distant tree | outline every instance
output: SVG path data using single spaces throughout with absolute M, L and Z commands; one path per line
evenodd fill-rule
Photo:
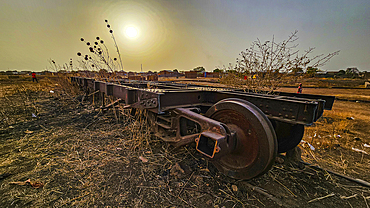
M 355 74 L 359 74 L 359 70 L 355 67 L 351 68 L 347 68 L 345 72 L 347 72 L 345 73 L 351 75 Z
M 217 73 L 218 72 L 222 72 L 222 70 L 221 70 L 217 68 L 212 71 Z
M 353 73 L 350 68 L 347 68 L 345 72 L 347 75 L 351 75 Z
M 100 69 L 99 72 L 100 75 L 104 77 L 108 74 L 108 70 L 106 69 Z
M 341 69 L 343 70 L 339 70 L 338 75 L 338 76 L 342 76 L 346 74 L 345 70 Z
M 308 74 L 312 75 L 320 71 L 318 70 L 320 69 L 313 67 L 307 67 L 306 72 Z
M 294 73 L 303 73 L 303 69 L 300 67 L 296 67 L 298 68 L 293 68 L 292 71 Z
M 173 72 L 177 72 L 178 74 L 178 69 L 174 69 Z
M 193 71 L 201 72 L 205 72 L 205 68 L 203 66 L 199 66 L 195 68 L 194 67 Z
M 350 67 L 352 68 L 348 68 L 347 67 L 346 72 L 347 77 L 356 78 L 360 76 L 360 74 L 359 70 L 355 67 Z
M 242 82 L 235 80 L 229 83 L 241 83 L 233 87 L 248 88 L 249 90 L 258 91 L 265 90 L 272 91 L 278 88 L 286 80 L 292 82 L 299 77 L 289 77 L 288 74 L 299 68 L 304 69 L 308 67 L 315 68 L 323 66 L 333 57 L 340 53 L 338 51 L 324 55 L 313 55 L 314 49 L 316 48 L 309 48 L 303 52 L 299 53 L 300 52 L 297 48 L 298 44 L 295 42 L 298 40 L 297 31 L 294 31 L 287 39 L 277 43 L 273 35 L 272 40 L 262 42 L 258 39 L 252 43 L 250 47 L 240 53 L 240 57 L 236 59 L 236 63 L 235 66 L 230 65 L 227 67 L 223 66 L 225 70 L 236 70 L 240 75 L 245 74 L 256 74 L 260 79 L 248 79 Z
M 229 69 L 231 70 L 227 70 L 227 74 L 228 73 L 238 74 L 238 71 L 234 69 Z

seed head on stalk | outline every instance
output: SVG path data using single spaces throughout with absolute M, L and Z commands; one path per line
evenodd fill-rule
M 115 61 L 119 60 L 117 58 L 111 59 L 109 54 L 108 47 L 106 46 L 104 41 L 99 36 L 95 36 L 96 41 L 86 41 L 86 39 L 82 37 L 81 36 L 80 41 L 84 42 L 88 47 L 89 51 L 95 55 L 87 56 L 89 55 L 83 56 L 81 52 L 77 52 L 77 56 L 81 56 L 84 61 L 88 62 L 92 62 L 88 65 L 85 66 L 91 66 L 92 63 L 96 67 L 100 67 L 99 64 L 103 64 L 107 66 L 109 70 L 113 71 L 115 69 L 110 65 L 116 66 L 114 61 Z M 121 61 L 117 64 L 120 65 L 121 70 L 123 70 L 123 65 L 121 55 L 116 41 L 114 36 L 113 29 L 112 29 L 110 24 L 108 24 L 108 20 L 105 20 L 106 25 L 108 29 L 109 34 L 110 33 L 117 51 L 120 60 Z
M 113 33 L 113 30 L 112 30 L 110 25 L 108 24 L 108 20 L 105 20 L 105 21 L 107 24 L 107 29 L 108 27 L 110 34 L 111 32 L 111 36 L 114 42 L 116 49 L 117 52 L 119 57 L 121 68 L 122 71 L 123 69 L 123 65 L 121 56 L 117 43 L 115 39 L 115 37 Z

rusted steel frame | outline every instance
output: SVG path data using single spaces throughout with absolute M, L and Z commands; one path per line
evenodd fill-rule
M 76 77 L 71 77 L 71 81 L 74 82 L 75 82 L 80 86 L 86 90 L 89 88 L 89 84 L 93 82 L 93 79 L 88 78 Z
M 243 90 L 237 89 L 231 89 L 219 87 L 213 87 L 211 88 L 207 87 L 199 85 L 186 85 L 169 83 L 169 85 L 175 85 L 179 87 L 180 89 L 180 86 L 184 88 L 191 89 L 202 89 L 207 90 L 207 88 L 209 88 L 208 91 L 217 91 L 222 92 L 222 91 L 239 93 L 247 95 L 260 95 L 274 97 L 278 96 L 282 96 L 289 97 L 288 99 L 305 100 L 309 99 L 313 101 L 318 102 L 318 107 L 316 112 L 316 116 L 314 120 L 315 121 L 322 116 L 324 110 L 331 110 L 335 99 L 335 96 L 314 95 L 308 94 L 289 93 L 281 92 L 274 92 L 276 93 L 272 95 L 266 93 L 268 92 L 264 92 L 260 94 L 255 93 L 245 92 Z
M 193 90 L 210 91 L 234 91 L 234 89 L 227 88 L 223 87 L 212 87 L 200 85 L 188 84 L 184 84 L 168 82 L 159 82 L 159 85 L 171 86 L 171 87 L 179 89 L 189 90 Z
M 176 137 L 178 142 L 176 142 L 175 146 L 180 146 L 185 145 L 196 141 L 196 149 L 201 153 L 210 158 L 219 158 L 233 151 L 235 147 L 234 133 L 231 133 L 226 125 L 222 123 L 201 115 L 188 109 L 184 108 L 177 108 L 173 111 L 176 113 L 176 125 L 173 126 L 176 128 Z M 182 135 L 181 131 L 182 133 L 188 129 L 180 129 L 182 128 L 186 128 L 186 123 L 184 126 L 181 122 L 187 122 L 186 120 L 192 121 L 200 125 L 201 131 L 202 132 L 188 135 Z M 212 144 L 212 146 L 208 145 Z M 207 143 L 210 142 L 210 144 Z
M 303 113 L 310 113 L 305 117 L 301 117 L 302 120 L 298 116 L 295 116 L 294 110 L 297 106 L 293 106 L 293 108 L 289 108 L 289 111 L 287 110 L 290 105 L 280 109 L 278 108 L 282 106 L 275 106 L 272 108 L 273 112 L 270 111 L 272 106 L 265 102 L 261 103 L 253 103 L 262 110 L 263 107 L 268 108 L 270 107 L 270 109 L 264 109 L 263 112 L 272 119 L 271 115 L 275 117 L 277 116 L 273 113 L 277 112 L 279 118 L 273 118 L 277 120 L 284 121 L 289 120 L 304 121 L 305 122 L 300 124 L 310 125 L 323 115 L 324 107 L 326 101 L 322 99 L 312 99 L 287 96 L 283 96 L 267 94 L 262 94 L 243 92 L 235 92 L 233 91 L 229 92 L 219 92 L 222 93 L 230 93 L 234 95 L 239 94 L 237 95 L 245 96 L 249 98 L 262 97 L 268 102 L 268 100 L 274 100 L 278 99 L 282 101 L 285 100 L 289 103 L 294 105 L 293 103 L 315 104 L 317 107 L 315 111 L 306 112 L 307 107 L 305 106 Z M 314 117 L 312 121 L 310 118 L 311 112 Z M 280 120 L 283 116 L 284 120 Z M 310 120 L 311 122 L 306 122 Z
M 306 102 L 307 100 L 318 103 L 318 106 L 316 111 L 316 115 L 314 121 L 316 121 L 323 113 L 324 109 L 328 109 L 332 107 L 332 102 L 334 102 L 334 96 L 308 95 L 303 94 L 305 95 L 300 94 L 300 96 L 294 96 L 299 94 L 295 93 L 286 93 L 280 94 L 280 91 L 275 94 L 259 93 L 244 92 L 243 90 L 233 89 L 224 89 L 223 92 L 227 92 L 234 93 L 242 94 L 248 96 L 263 96 L 264 98 L 268 97 L 273 98 L 286 99 L 300 101 Z M 327 105 L 326 103 L 328 100 L 329 104 Z
M 193 106 L 206 105 L 210 106 L 221 100 L 228 98 L 237 98 L 249 101 L 262 110 L 268 118 L 290 123 L 297 124 L 310 125 L 317 119 L 316 115 L 318 107 L 318 102 L 309 100 L 291 99 L 287 97 L 280 98 L 275 96 L 270 96 L 254 94 L 246 94 L 234 92 L 204 91 L 180 91 L 176 92 L 166 92 L 159 96 L 160 111 L 164 111 L 175 108 L 182 107 L 189 107 Z
M 280 92 L 276 92 L 278 95 L 283 96 L 295 97 L 300 98 L 316 100 L 323 100 L 325 101 L 325 105 L 323 107 L 324 110 L 331 110 L 335 99 L 335 96 L 331 96 L 317 95 L 308 94 L 294 93 Z
M 160 112 L 163 112 L 171 109 L 183 107 L 191 107 L 196 106 L 203 105 L 207 103 L 205 99 L 206 97 L 206 93 L 208 93 L 204 91 L 190 90 L 185 90 L 181 91 L 172 91 L 166 92 L 163 94 L 159 96 L 160 102 Z
M 292 99 L 288 97 L 282 97 L 270 96 L 254 94 L 247 94 L 232 92 L 219 92 L 215 93 L 210 93 L 211 96 L 210 99 L 211 102 L 217 102 L 224 99 L 229 98 L 237 98 L 245 100 L 250 102 L 259 108 L 270 119 L 296 124 L 310 125 L 316 120 L 316 116 L 318 104 L 318 102 L 309 100 L 302 100 Z
M 105 94 L 109 96 L 113 96 L 120 99 L 125 102 L 126 105 L 132 105 L 131 107 L 135 108 L 139 108 L 143 109 L 148 108 L 157 108 L 159 104 L 158 103 L 158 95 L 162 93 L 158 93 L 155 91 L 151 91 L 146 89 L 142 89 L 134 88 L 128 86 L 111 83 L 96 81 L 96 86 L 95 90 L 99 90 L 103 92 Z
M 280 92 L 278 91 L 274 92 L 272 95 L 266 91 L 262 91 L 260 94 L 266 95 L 277 96 L 277 95 L 282 96 L 286 96 L 292 98 L 298 98 L 309 99 L 314 100 L 320 103 L 320 104 L 319 108 L 323 108 L 323 109 L 327 110 L 331 110 L 335 99 L 335 96 L 318 95 L 308 94 Z M 167 85 L 172 86 L 180 88 L 187 88 L 191 89 L 198 88 L 205 88 L 205 86 L 201 85 L 189 84 L 185 84 L 169 82 L 159 82 Z M 211 87 L 206 87 L 209 88 L 214 89 L 218 91 L 226 91 L 242 93 L 247 94 L 256 94 L 258 93 L 245 92 L 244 90 L 240 89 L 234 89 L 222 87 L 213 86 Z M 321 106 L 322 103 L 322 107 Z
M 145 84 L 141 84 L 129 83 L 120 83 L 123 85 L 139 88 L 147 88 L 148 86 L 151 87 L 155 87 L 157 89 L 165 89 L 172 90 L 170 89 L 176 90 L 180 90 L 184 88 L 185 87 L 181 86 L 168 85 L 158 82 L 151 82 L 145 81 Z
M 314 100 L 321 103 L 322 103 L 326 104 L 321 107 L 326 110 L 331 110 L 335 99 L 335 96 L 320 95 L 309 94 L 295 93 L 282 92 L 276 91 L 277 92 L 273 92 L 272 96 L 280 95 L 281 96 L 287 96 L 291 98 L 295 98 L 293 97 L 300 98 Z M 224 91 L 229 91 L 241 93 L 250 94 L 262 94 L 268 96 L 272 94 L 266 91 L 261 91 L 261 93 L 259 93 L 247 92 L 241 89 L 235 89 L 220 87 L 213 86 L 212 88 L 213 88 Z M 205 87 L 201 85 L 188 84 L 187 87 L 190 88 L 201 87 Z M 175 84 L 178 85 L 184 85 L 182 84 Z M 321 101 L 326 101 L 324 102 Z
M 220 87 L 207 87 L 200 85 L 189 84 L 185 84 L 170 82 L 159 82 L 141 81 L 137 83 L 131 81 L 126 80 L 114 81 L 126 86 L 143 89 L 149 87 L 147 85 L 156 87 L 160 89 L 172 89 L 176 90 L 187 89 L 187 90 L 192 89 L 213 89 L 208 91 L 222 91 L 235 92 L 245 94 L 256 95 L 257 93 L 244 92 L 243 90 L 237 89 L 231 89 Z M 310 99 L 319 102 L 319 109 L 331 110 L 335 97 L 333 96 L 316 95 L 306 94 L 302 94 L 282 92 L 277 92 L 273 95 L 267 94 L 266 92 L 260 93 L 264 96 L 274 96 L 278 95 L 283 96 L 287 96 L 293 99 L 296 98 Z M 76 77 L 71 77 L 72 81 L 78 80 L 78 83 L 82 85 L 88 80 L 88 85 L 90 89 L 93 84 L 94 79 L 90 78 Z
M 126 86 L 135 88 L 144 89 L 144 88 L 149 89 L 149 87 L 153 87 L 153 89 L 173 90 L 177 90 L 190 89 L 188 86 L 189 85 L 175 83 L 171 82 L 162 82 L 144 81 L 136 82 L 128 80 L 119 80 L 117 81 L 113 81 L 113 83 L 115 83 Z
M 215 88 L 224 91 L 229 91 L 241 93 L 250 94 L 260 94 L 268 96 L 276 96 L 278 95 L 283 96 L 287 96 L 291 98 L 300 98 L 314 100 L 320 102 L 320 100 L 321 100 L 325 101 L 325 105 L 323 105 L 323 109 L 327 110 L 331 110 L 335 99 L 335 96 L 320 95 L 309 94 L 297 93 L 292 93 L 275 91 L 271 94 L 270 92 L 266 91 L 261 91 L 261 93 L 259 93 L 249 92 L 241 89 L 237 89 L 227 88 L 214 86 L 211 88 Z M 199 85 L 190 84 L 186 86 L 190 88 L 199 87 L 205 87 L 201 85 Z
M 189 84 L 185 84 L 170 82 L 158 82 L 158 86 L 163 86 L 170 87 L 174 89 L 190 89 L 195 85 Z
M 136 102 L 137 98 L 137 95 L 136 90 L 130 88 L 124 87 L 120 86 L 122 85 L 113 84 L 108 87 L 113 89 L 111 89 L 111 92 L 114 97 L 122 99 L 125 103 L 126 105 L 130 105 Z
M 135 88 L 144 89 L 149 89 L 149 87 L 154 87 L 158 89 L 172 89 L 176 90 L 181 89 L 181 87 L 168 85 L 163 84 L 159 82 L 148 81 L 144 81 L 136 82 L 129 81 L 123 80 L 125 81 L 120 80 L 122 81 L 113 81 L 113 83 L 115 83 L 126 86 Z
M 297 124 L 310 125 L 322 115 L 323 108 L 320 108 L 320 103 L 323 104 L 324 100 L 309 100 L 301 98 L 269 95 L 228 91 L 207 91 L 190 89 L 176 90 L 159 90 L 159 92 L 154 89 L 136 88 L 124 85 L 120 85 L 116 84 L 99 81 L 94 81 L 94 91 L 99 90 L 106 95 L 112 95 L 125 101 L 125 103 L 135 108 L 150 109 L 154 112 L 159 113 L 172 109 L 182 107 L 189 107 L 202 105 L 209 106 L 223 99 L 230 98 L 238 98 L 246 100 L 252 103 L 262 110 L 270 119 L 274 119 L 279 121 Z M 82 78 L 79 80 L 84 80 L 87 78 Z M 79 81 L 81 84 L 83 81 Z
M 138 81 L 128 80 L 122 79 L 124 80 L 112 81 L 123 85 L 128 86 L 136 88 L 141 88 L 154 87 L 158 89 L 178 90 L 188 89 L 193 90 L 197 88 L 203 88 L 222 90 L 226 90 L 224 89 L 231 90 L 226 88 L 220 87 L 211 87 L 199 85 L 189 84 L 185 84 L 177 83 L 169 81 L 154 81 L 156 82 L 150 81 Z
M 87 80 L 87 88 L 91 91 L 95 90 L 94 89 L 94 81 L 96 80 L 89 78 L 85 79 Z

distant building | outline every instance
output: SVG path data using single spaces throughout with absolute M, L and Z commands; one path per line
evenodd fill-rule
M 328 75 L 326 74 L 329 72 L 323 72 L 319 71 L 321 72 L 316 72 L 314 75 L 314 77 L 321 78 L 327 78 Z
M 185 73 L 185 78 L 197 78 L 198 74 L 198 72 L 194 71 L 188 71 L 186 72 Z
M 158 81 L 158 76 L 157 74 L 150 71 L 148 72 L 129 72 L 127 73 L 127 77 L 129 80 L 133 80 L 150 81 Z
M 175 74 L 176 73 L 170 70 L 163 70 L 158 73 L 159 77 L 174 77 Z
M 146 76 L 146 80 L 149 81 L 158 81 L 158 75 L 154 73 L 153 74 L 149 74 Z
M 15 75 L 19 73 L 15 70 L 13 71 L 8 70 L 7 72 L 6 70 L 4 74 L 7 75 Z
M 184 76 L 184 75 L 176 71 L 168 70 L 163 70 L 159 72 L 158 75 L 160 77 L 179 77 Z
M 219 78 L 220 77 L 220 73 L 218 72 L 204 72 L 202 73 L 203 77 L 214 78 Z
M 31 71 L 21 71 L 17 73 L 20 75 L 27 75 L 31 74 Z
M 128 77 L 132 76 L 136 76 L 136 73 L 134 72 L 128 72 L 127 75 Z
M 127 76 L 127 73 L 124 71 L 120 71 L 116 72 L 116 75 L 123 77 L 123 76 Z
M 131 80 L 138 80 L 142 81 L 146 79 L 145 78 L 144 76 L 136 75 L 131 75 L 133 76 L 128 76 L 128 79 Z

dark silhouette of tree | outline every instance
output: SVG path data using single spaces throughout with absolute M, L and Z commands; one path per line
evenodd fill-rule
M 307 67 L 306 73 L 310 75 L 312 75 L 320 71 L 318 68 L 312 67 Z
M 292 72 L 295 73 L 303 73 L 304 72 L 302 68 L 299 67 L 297 68 L 292 69 Z
M 193 71 L 201 72 L 205 72 L 205 68 L 203 66 L 199 66 L 195 68 L 194 67 Z
M 345 75 L 346 74 L 345 70 L 341 69 L 343 70 L 339 70 L 338 75 L 341 76 Z

